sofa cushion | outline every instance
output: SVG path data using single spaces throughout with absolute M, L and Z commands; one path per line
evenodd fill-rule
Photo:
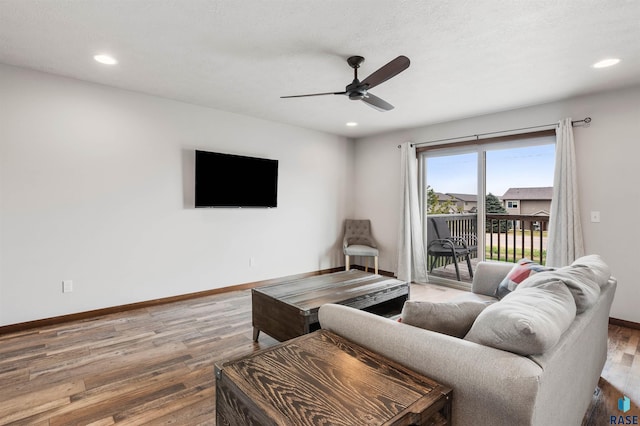
M 465 302 L 471 302 L 482 303 L 486 305 L 497 302 L 499 300 L 494 296 L 489 296 L 484 294 L 480 294 L 472 292 L 466 292 L 447 300 L 450 302 L 454 302 L 458 303 Z
M 599 255 L 587 255 L 582 257 L 575 260 L 570 266 L 582 266 L 590 268 L 594 273 L 596 281 L 600 287 L 604 286 L 608 281 L 611 276 L 611 272 L 608 266 Z
M 380 251 L 376 248 L 364 245 L 351 245 L 344 248 L 343 251 L 345 255 L 354 256 L 378 256 Z
M 531 260 L 524 258 L 519 261 L 515 264 L 507 275 L 500 283 L 496 289 L 495 296 L 499 299 L 501 299 L 511 292 L 523 281 L 534 274 L 545 271 L 553 270 L 553 268 L 543 266 Z
M 596 272 L 591 268 L 578 264 L 564 267 L 554 271 L 545 272 L 531 277 L 527 279 L 518 286 L 518 291 L 527 288 L 538 287 L 550 282 L 560 281 L 567 286 L 573 297 L 575 302 L 577 314 L 580 314 L 593 306 L 597 301 L 600 294 L 600 287 L 597 281 Z
M 566 285 L 558 280 L 544 283 L 536 287 L 522 288 L 510 293 L 499 302 L 489 306 L 481 312 L 471 328 L 465 339 L 487 346 L 523 355 L 541 354 L 556 344 L 575 318 L 576 309 L 573 297 Z
M 446 302 L 436 303 L 425 301 L 407 301 L 404 305 L 401 318 L 402 323 L 452 336 L 461 338 L 465 336 L 471 327 L 477 317 L 488 304 L 480 302 L 467 301 L 459 302 Z

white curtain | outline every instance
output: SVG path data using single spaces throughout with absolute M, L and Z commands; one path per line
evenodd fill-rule
M 576 163 L 572 123 L 570 118 L 565 118 L 559 122 L 556 132 L 556 154 L 553 191 L 553 198 L 551 207 L 547 249 L 547 266 L 559 267 L 568 265 L 577 258 L 584 255 L 584 249 L 579 206 L 576 172 Z
M 419 203 L 416 148 L 411 143 L 407 142 L 401 145 L 401 212 L 399 224 L 397 261 L 398 268 L 397 275 L 399 280 L 410 282 L 427 282 L 427 272 L 420 210 Z

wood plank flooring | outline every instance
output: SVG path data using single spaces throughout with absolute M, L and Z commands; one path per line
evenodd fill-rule
M 215 425 L 215 396 L 214 363 L 233 358 L 275 344 L 275 340 L 263 334 L 257 344 L 252 341 L 250 290 L 245 290 L 205 297 L 15 333 L 0 336 L 0 425 L 137 425 L 148 424 Z M 609 356 L 598 391 L 585 419 L 584 425 L 610 424 L 608 416 L 617 414 L 617 400 L 624 393 L 632 400 L 632 411 L 625 414 L 637 414 L 640 403 L 640 331 L 618 326 L 609 326 Z M 446 299 L 446 292 L 436 288 L 411 286 L 412 299 L 437 297 L 441 300 Z
M 68 323 L 0 337 L 0 424 L 50 425 L 171 424 L 191 425 L 214 424 L 214 362 L 235 357 L 277 342 L 264 335 L 258 344 L 252 343 L 250 291 L 240 291 L 101 317 L 96 319 Z
M 586 414 L 582 426 L 596 426 L 612 424 L 610 416 L 637 416 L 640 420 L 640 330 L 614 325 L 609 325 L 608 357 L 598 384 L 598 388 L 594 394 L 593 401 Z M 631 410 L 625 413 L 618 410 L 618 399 L 625 395 L 631 400 Z

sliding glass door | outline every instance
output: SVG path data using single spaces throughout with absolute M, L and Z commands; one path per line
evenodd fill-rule
M 480 153 L 476 150 L 465 147 L 433 150 L 423 154 L 421 164 L 423 169 L 422 190 L 424 196 L 423 209 L 424 215 L 425 247 L 431 282 L 435 278 L 452 281 L 470 283 L 474 266 L 478 257 L 477 249 L 479 245 L 478 224 L 478 160 Z M 446 243 L 447 239 L 454 241 L 453 245 Z
M 486 248 L 485 255 L 486 259 L 515 262 L 522 258 L 528 258 L 544 264 L 546 257 L 547 234 L 553 191 L 553 180 L 555 153 L 555 144 L 543 144 L 532 146 L 505 148 L 486 151 L 486 207 L 485 211 L 486 231 Z M 499 209 L 488 206 L 496 197 L 499 202 Z
M 497 260 L 514 262 L 524 257 L 542 260 L 546 253 L 546 240 L 552 192 L 555 151 L 555 136 L 545 135 L 538 137 L 511 138 L 507 141 L 493 141 L 456 147 L 433 147 L 420 153 L 422 206 L 424 215 L 425 247 L 430 271 L 430 280 L 465 287 L 470 285 L 475 267 L 480 260 Z M 451 239 L 455 244 L 445 244 L 444 239 Z

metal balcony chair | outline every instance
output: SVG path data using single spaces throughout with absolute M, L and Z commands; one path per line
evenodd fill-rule
M 428 219 L 433 221 L 437 238 L 442 239 L 446 239 L 455 241 L 460 244 L 464 243 L 471 252 L 473 254 L 477 254 L 477 239 L 476 235 L 470 234 L 465 234 L 453 237 L 447 222 L 446 218 L 442 217 L 433 217 Z
M 357 220 L 347 219 L 345 222 L 345 227 L 343 243 L 343 250 L 345 257 L 345 270 L 350 270 L 350 256 L 365 256 L 366 260 L 365 271 L 368 271 L 368 257 L 374 257 L 374 266 L 375 274 L 378 274 L 378 258 L 379 252 L 375 241 L 372 236 L 370 220 Z
M 462 238 L 439 238 L 436 227 L 436 218 L 429 218 L 427 221 L 428 226 L 427 231 L 427 255 L 431 258 L 429 271 L 432 272 L 434 266 L 441 257 L 446 259 L 445 267 L 450 261 L 454 263 L 456 272 L 457 280 L 461 281 L 460 272 L 458 262 L 459 259 L 464 258 L 467 264 L 470 277 L 473 278 L 473 272 L 470 258 L 471 254 L 477 250 L 477 246 L 470 248 Z

